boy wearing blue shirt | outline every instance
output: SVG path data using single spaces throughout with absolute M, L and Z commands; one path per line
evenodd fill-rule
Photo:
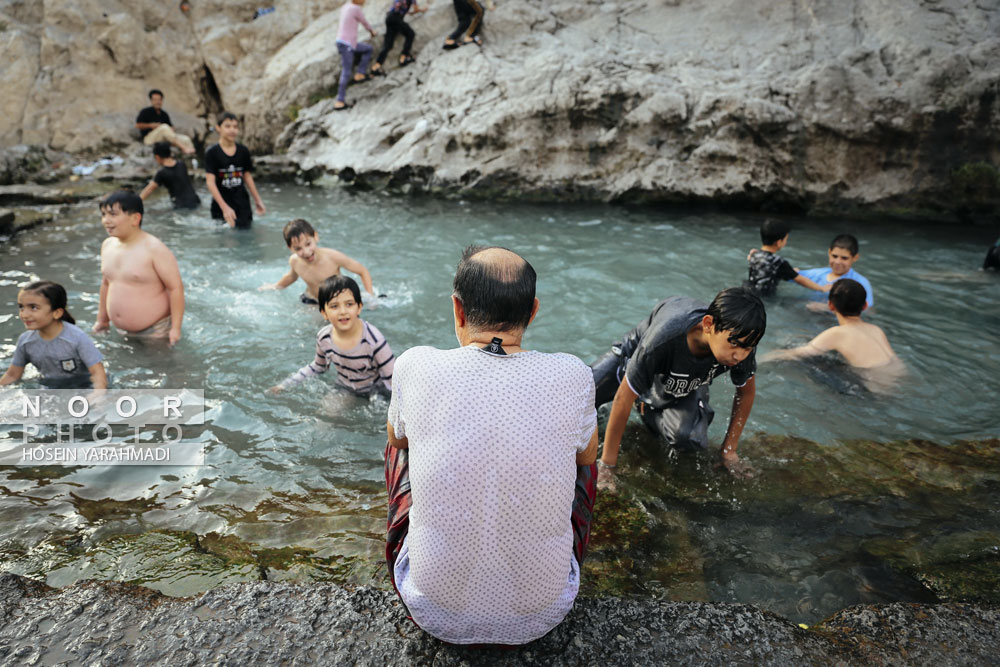
M 852 268 L 859 256 L 859 247 L 857 239 L 853 236 L 848 234 L 843 234 L 834 238 L 830 245 L 828 253 L 829 259 L 829 267 L 820 267 L 801 271 L 800 275 L 805 277 L 821 286 L 829 285 L 843 278 L 847 278 L 857 281 L 865 288 L 867 308 L 874 306 L 873 292 L 870 282 L 863 276 Z M 822 300 L 822 296 L 814 295 L 814 300 Z M 826 310 L 826 305 L 822 303 L 822 308 Z

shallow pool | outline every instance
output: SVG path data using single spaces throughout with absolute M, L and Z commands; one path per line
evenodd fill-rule
M 209 447 L 204 468 L 96 467 L 0 470 L 1 567 L 64 584 L 89 576 L 135 581 L 178 595 L 257 575 L 259 568 L 214 569 L 195 556 L 213 552 L 199 543 L 185 561 L 172 546 L 157 560 L 156 548 L 107 551 L 115 539 L 164 531 L 235 536 L 255 549 L 298 549 L 327 564 L 329 577 L 358 582 L 380 578 L 384 508 L 381 467 L 386 400 L 359 400 L 330 392 L 330 380 L 307 383 L 276 397 L 265 390 L 312 359 L 316 332 L 324 323 L 316 309 L 299 304 L 300 283 L 284 291 L 256 291 L 259 285 L 278 280 L 288 265 L 280 228 L 291 218 L 306 217 L 319 231 L 321 245 L 335 247 L 368 265 L 381 298 L 362 314 L 382 330 L 397 354 L 416 344 L 452 347 L 451 278 L 462 247 L 471 243 L 507 245 L 531 261 L 539 275 L 540 312 L 525 341 L 527 348 L 572 352 L 590 363 L 667 295 L 684 294 L 705 299 L 745 278 L 747 249 L 758 245 L 759 216 L 641 210 L 596 206 L 536 206 L 407 198 L 287 185 L 261 187 L 269 211 L 246 233 L 217 227 L 206 212 L 174 214 L 163 196 L 150 204 L 143 227 L 166 242 L 179 259 L 187 296 L 182 342 L 175 348 L 125 342 L 116 334 L 95 336 L 116 387 L 204 388 L 212 411 L 197 437 Z M 993 230 L 907 224 L 796 220 L 784 256 L 800 269 L 825 265 L 827 243 L 838 232 L 856 233 L 862 243 L 858 268 L 874 285 L 876 307 L 865 317 L 883 328 L 911 373 L 896 395 L 883 399 L 868 393 L 838 363 L 761 365 L 756 403 L 740 451 L 753 463 L 756 437 L 794 436 L 833 450 L 855 440 L 877 443 L 919 438 L 946 445 L 958 440 L 998 437 L 997 373 L 1000 368 L 1000 278 L 977 271 Z M 785 505 L 756 507 L 700 458 L 664 463 L 660 453 L 642 453 L 645 436 L 638 425 L 626 438 L 623 460 L 625 485 L 645 507 L 653 535 L 619 591 L 674 591 L 658 569 L 681 558 L 694 581 L 687 597 L 753 602 L 810 622 L 855 600 L 858 581 L 877 591 L 876 599 L 924 599 L 926 589 L 896 576 L 879 576 L 887 562 L 858 549 L 857 519 L 849 517 L 840 533 L 835 524 L 819 522 L 835 535 L 819 541 L 816 524 Z M 17 286 L 35 278 L 55 279 L 70 290 L 70 310 L 88 330 L 96 316 L 100 277 L 98 253 L 104 234 L 96 209 L 78 208 L 0 248 L 0 364 L 5 365 L 23 328 L 16 316 Z M 761 350 L 803 343 L 835 320 L 804 309 L 808 291 L 788 283 L 768 305 L 769 326 Z M 721 493 L 726 511 L 657 496 L 655 488 L 675 468 Z M 725 432 L 732 389 L 725 377 L 712 388 L 715 443 Z M 1000 519 L 994 506 L 968 518 L 982 530 L 1000 532 Z M 662 529 L 674 511 L 685 526 L 685 552 Z M 795 486 L 795 447 L 781 465 L 780 484 Z M 0 434 L 3 449 L 20 444 L 20 430 L 7 426 Z M 288 577 L 323 578 L 323 572 L 303 565 Z M 766 488 L 773 460 L 750 486 Z M 919 497 L 898 512 L 920 511 Z

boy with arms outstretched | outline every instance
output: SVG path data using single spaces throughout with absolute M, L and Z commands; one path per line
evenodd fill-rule
M 100 205 L 102 223 L 109 236 L 101 246 L 101 282 L 98 317 L 93 329 L 94 333 L 101 331 L 113 324 L 123 335 L 166 338 L 172 346 L 180 340 L 185 303 L 183 286 L 177 262 L 172 252 L 157 238 L 141 229 L 144 210 L 142 199 L 135 192 L 119 190 L 106 197 Z
M 822 286 L 802 275 L 785 260 L 777 254 L 787 243 L 790 231 L 788 225 L 782 221 L 773 219 L 766 219 L 760 227 L 761 248 L 751 250 L 748 256 L 748 279 L 743 285 L 766 297 L 775 294 L 779 281 L 790 280 L 815 291 L 828 292 L 830 286 Z
M 218 114 L 216 130 L 219 135 L 219 142 L 205 151 L 206 185 L 213 199 L 211 207 L 212 218 L 224 220 L 231 228 L 249 229 L 253 219 L 253 210 L 250 205 L 250 195 L 254 201 L 257 214 L 264 215 L 266 209 L 257 189 L 251 172 L 254 168 L 251 155 L 247 147 L 236 142 L 239 132 L 239 121 L 235 114 L 228 112 Z
M 762 361 L 801 359 L 820 355 L 832 350 L 841 354 L 849 365 L 864 372 L 862 377 L 869 389 L 876 390 L 892 382 L 903 368 L 903 364 L 895 353 L 881 327 L 861 321 L 861 312 L 867 308 L 865 288 L 859 283 L 849 278 L 839 279 L 833 286 L 829 295 L 829 308 L 837 317 L 838 325 L 825 330 L 805 345 L 792 349 L 771 352 L 762 357 Z
M 334 249 L 318 247 L 318 234 L 308 222 L 302 219 L 295 219 L 285 225 L 283 234 L 286 244 L 293 253 L 289 259 L 289 270 L 277 283 L 260 286 L 259 290 L 276 289 L 284 289 L 301 277 L 306 284 L 306 291 L 299 297 L 302 302 L 309 305 L 317 305 L 318 291 L 320 284 L 331 276 L 340 274 L 341 267 L 360 276 L 366 292 L 375 298 L 370 273 L 363 264 Z
M 715 377 L 729 371 L 736 388 L 730 422 L 721 451 L 722 463 L 731 473 L 744 476 L 751 472 L 739 459 L 736 452 L 739 439 L 752 408 L 755 394 L 755 348 L 765 332 L 766 314 L 760 298 L 747 288 L 730 288 L 720 292 L 710 304 L 683 297 L 672 297 L 660 302 L 649 316 L 624 337 L 620 343 L 592 366 L 596 388 L 596 407 L 613 400 L 606 427 L 603 452 L 599 466 L 600 486 L 614 490 L 616 465 L 622 436 L 633 406 L 637 402 L 643 422 L 669 445 L 678 449 L 708 448 L 707 430 L 715 414 L 709 404 L 708 386 Z
M 337 384 L 357 395 L 369 395 L 374 392 L 391 393 L 394 356 L 388 342 L 378 329 L 360 317 L 363 304 L 357 283 L 347 276 L 334 275 L 323 281 L 319 288 L 317 304 L 322 315 L 329 323 L 318 332 L 315 359 L 278 385 L 271 388 L 271 393 L 276 393 L 326 372 L 330 367 L 334 367 Z

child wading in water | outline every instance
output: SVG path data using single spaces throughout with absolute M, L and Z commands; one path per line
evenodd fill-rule
M 277 393 L 310 378 L 324 373 L 333 366 L 337 376 L 337 383 L 355 394 L 366 395 L 376 392 L 390 393 L 394 356 L 385 338 L 377 328 L 360 318 L 362 304 L 359 286 L 352 278 L 336 274 L 324 281 L 318 291 L 319 310 L 329 323 L 317 333 L 316 358 L 280 384 L 270 389 L 271 393 Z
M 102 361 L 102 355 L 88 335 L 75 325 L 75 320 L 67 310 L 67 293 L 61 285 L 48 281 L 39 281 L 28 284 L 20 291 L 17 298 L 19 316 L 27 330 L 19 337 L 11 364 L 0 380 L 0 385 L 7 385 L 20 380 L 27 363 L 32 363 L 42 375 L 42 384 L 51 388 L 88 388 L 105 389 L 107 385 L 106 373 Z
M 383 46 L 377 57 L 376 62 L 372 67 L 372 74 L 379 75 L 384 75 L 383 65 L 389 52 L 393 47 L 397 34 L 402 34 L 404 38 L 404 44 L 399 60 L 400 66 L 405 66 L 415 61 L 411 53 L 411 49 L 415 34 L 413 29 L 403 20 L 407 13 L 416 14 L 426 11 L 418 6 L 415 0 L 395 0 L 385 17 L 386 31 Z
M 344 4 L 340 14 L 339 25 L 336 41 L 341 58 L 342 69 L 339 81 L 337 98 L 334 104 L 334 110 L 344 110 L 354 105 L 345 103 L 346 90 L 354 67 L 354 57 L 356 52 L 361 54 L 360 70 L 353 78 L 354 82 L 359 83 L 367 81 L 371 78 L 367 72 L 373 49 L 370 44 L 359 43 L 357 36 L 359 23 L 367 29 L 373 38 L 377 35 L 365 17 L 361 8 L 366 0 L 351 0 Z

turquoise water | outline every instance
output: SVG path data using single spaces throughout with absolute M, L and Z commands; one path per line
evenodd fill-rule
M 280 229 L 292 217 L 305 217 L 319 230 L 321 245 L 337 248 L 366 264 L 383 299 L 365 306 L 364 316 L 383 331 L 397 354 L 416 344 L 452 347 L 451 280 L 461 248 L 470 243 L 503 244 L 523 254 L 538 271 L 540 310 L 525 345 L 543 351 L 566 351 L 592 362 L 665 296 L 682 293 L 708 300 L 721 288 L 741 283 L 748 249 L 757 245 L 760 217 L 705 213 L 684 213 L 595 206 L 536 206 L 396 198 L 385 195 L 266 184 L 261 189 L 269 210 L 248 233 L 221 229 L 202 212 L 174 214 L 162 196 L 150 205 L 143 228 L 161 238 L 177 254 L 188 298 L 182 340 L 176 348 L 124 342 L 117 334 L 95 336 L 116 387 L 204 388 L 211 409 L 207 425 L 195 435 L 209 446 L 207 466 L 199 468 L 70 468 L 31 477 L 18 470 L 0 470 L 0 522 L 9 568 L 65 585 L 85 575 L 129 579 L 122 563 L 96 570 L 68 556 L 43 557 L 55 540 L 72 536 L 83 550 L 114 536 L 161 529 L 234 535 L 261 547 L 304 547 L 327 559 L 377 564 L 384 534 L 382 470 L 386 400 L 363 400 L 331 392 L 329 377 L 272 397 L 265 390 L 312 359 L 316 332 L 324 323 L 317 311 L 298 302 L 301 283 L 283 291 L 256 291 L 259 285 L 277 280 L 288 266 Z M 999 436 L 995 382 L 1000 367 L 1000 279 L 977 270 L 994 230 L 798 219 L 784 255 L 801 269 L 826 264 L 826 243 L 838 232 L 855 232 L 862 244 L 858 268 L 874 285 L 876 306 L 867 319 L 882 326 L 911 373 L 897 395 L 877 399 L 835 363 L 761 365 L 757 399 L 740 451 L 753 462 L 753 434 L 798 436 L 827 446 L 858 439 L 881 442 L 918 438 L 941 443 Z M 16 316 L 17 286 L 35 278 L 55 279 L 70 291 L 70 310 L 88 330 L 97 314 L 100 245 L 105 235 L 95 209 L 78 208 L 0 248 L 0 364 L 5 365 L 23 328 Z M 771 594 L 782 586 L 739 576 L 740 556 L 705 566 L 709 597 L 762 603 L 795 617 L 790 600 L 809 578 L 824 577 L 823 563 L 802 573 L 781 565 L 782 553 L 772 553 L 777 575 L 793 592 Z M 803 308 L 807 290 L 786 284 L 768 305 L 769 326 L 761 350 L 803 343 L 834 321 Z M 143 582 L 177 595 L 235 579 L 175 566 L 143 572 Z M 693 536 L 706 552 L 717 553 L 746 540 L 739 515 Z M 141 508 L 96 518 L 83 515 L 79 498 L 141 502 Z M 711 389 L 718 416 L 710 434 L 717 444 L 725 431 L 732 389 L 725 378 Z M 784 549 L 781 539 L 755 539 L 745 547 L 758 555 Z M 810 607 L 809 619 L 850 599 L 824 592 L 826 602 Z M 18 429 L 0 430 L 0 448 L 19 443 Z M 888 599 L 911 599 L 907 593 L 886 589 Z M 985 523 L 1000 531 L 995 510 Z M 359 568 L 353 579 L 364 580 L 371 568 Z M 625 452 L 626 465 L 639 454 Z

